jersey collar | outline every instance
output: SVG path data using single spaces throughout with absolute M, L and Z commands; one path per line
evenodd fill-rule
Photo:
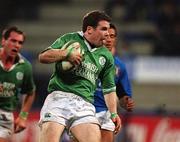
M 78 34 L 83 38 L 84 42 L 86 45 L 89 51 L 92 52 L 98 49 L 99 48 L 94 47 L 93 49 L 92 47 L 84 36 L 84 35 L 83 31 L 79 31 Z
M 8 71 L 10 71 L 14 69 L 18 64 L 23 64 L 25 62 L 23 56 L 20 54 L 18 54 L 17 59 L 16 57 L 15 62 L 12 66 Z M 1 59 L 0 60 L 0 65 L 4 70 L 4 66 Z

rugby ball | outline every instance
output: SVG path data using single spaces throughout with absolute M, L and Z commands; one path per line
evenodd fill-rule
M 76 41 L 70 41 L 66 43 L 61 49 L 66 49 L 70 51 L 71 49 L 72 51 L 70 52 L 75 52 L 79 53 L 83 55 L 84 54 L 82 49 L 80 43 Z M 67 61 L 63 60 L 65 61 L 61 61 L 59 67 L 60 71 L 64 72 L 69 71 L 77 67 L 78 66 L 73 65 L 71 62 Z

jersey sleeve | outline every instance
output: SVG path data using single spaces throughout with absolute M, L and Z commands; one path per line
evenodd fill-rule
M 106 59 L 107 61 L 102 72 L 100 76 L 101 76 L 102 90 L 104 95 L 111 92 L 115 92 L 116 91 L 115 80 L 114 81 L 115 71 L 114 60 L 112 55 L 109 51 L 108 57 Z
M 70 34 L 65 34 L 67 35 L 64 35 L 56 39 L 50 46 L 46 48 L 42 51 L 40 52 L 42 53 L 50 49 L 61 49 L 65 43 L 69 41 L 71 37 Z
M 21 91 L 21 94 L 25 94 L 29 92 L 33 92 L 31 91 L 35 90 L 36 86 L 35 85 L 32 71 L 32 67 L 30 63 L 28 62 L 26 65 L 24 74 L 24 78 Z
M 65 37 L 66 36 L 61 36 L 63 37 L 58 38 L 50 47 L 54 49 L 61 49 L 66 42 Z
M 72 33 L 68 33 L 58 38 L 50 47 L 54 49 L 60 49 L 68 42 L 74 40 L 75 37 L 76 39 L 76 34 Z
M 126 95 L 130 97 L 132 97 L 132 92 L 131 85 L 129 80 L 127 71 L 126 67 L 124 63 L 117 63 L 118 71 L 118 75 L 117 73 L 115 80 L 116 78 L 116 91 L 119 98 L 124 97 L 122 96 Z

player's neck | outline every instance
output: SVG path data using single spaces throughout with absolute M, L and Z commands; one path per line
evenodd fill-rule
M 8 54 L 2 49 L 0 52 L 1 60 L 5 70 L 9 70 L 13 65 L 15 61 L 15 58 L 14 58 L 10 56 L 8 56 Z
M 95 48 L 96 46 L 90 42 L 90 39 L 88 39 L 84 36 L 85 39 L 91 47 L 91 48 Z

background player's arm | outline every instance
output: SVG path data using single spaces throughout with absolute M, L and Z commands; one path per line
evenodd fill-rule
M 124 108 L 127 111 L 132 111 L 135 105 L 134 100 L 132 98 L 132 90 L 130 81 L 128 75 L 127 70 L 125 64 L 121 62 L 121 64 L 119 64 L 119 67 L 121 71 L 118 77 L 119 77 L 118 81 L 116 83 L 116 92 L 118 96 L 119 100 L 120 107 Z
M 20 132 L 26 128 L 26 121 L 30 110 L 34 101 L 35 97 L 35 91 L 31 91 L 33 92 L 30 92 L 25 95 L 23 95 L 23 100 L 21 109 L 20 113 L 15 121 L 14 130 L 15 134 L 16 133 Z
M 119 103 L 121 107 L 128 111 L 132 111 L 135 105 L 134 100 L 130 97 L 126 95 L 125 95 L 119 99 Z
M 23 95 L 23 101 L 21 109 L 21 111 L 25 112 L 29 112 L 34 101 L 35 97 L 35 91 L 31 91 L 33 92 L 27 93 L 27 95 Z

